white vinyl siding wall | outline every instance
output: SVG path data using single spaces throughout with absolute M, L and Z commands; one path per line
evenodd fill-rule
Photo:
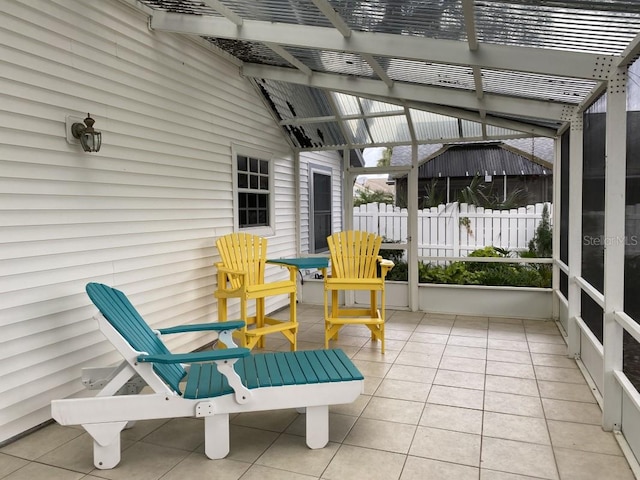
M 296 255 L 296 202 L 292 151 L 252 85 L 239 75 L 238 67 L 198 40 L 149 30 L 145 15 L 118 0 L 3 0 L 0 4 L 0 379 L 0 443 L 49 419 L 49 401 L 80 392 L 80 367 L 110 364 L 119 358 L 97 329 L 93 308 L 83 289 L 89 280 L 107 283 L 123 290 L 153 327 L 216 320 L 214 238 L 233 231 L 233 207 L 231 145 L 235 143 L 271 152 L 274 164 L 277 212 L 276 235 L 270 239 L 270 253 L 275 257 Z M 85 154 L 79 146 L 66 144 L 65 115 L 84 117 L 89 112 L 96 121 L 95 128 L 103 132 L 103 145 L 100 153 Z M 188 334 L 169 339 L 169 347 L 180 352 L 195 349 L 211 339 L 203 335 Z M 287 274 L 275 266 L 267 272 L 271 278 L 285 278 Z M 270 303 L 271 310 L 288 304 L 285 296 Z
M 342 163 L 341 152 L 331 151 L 320 151 L 316 152 L 300 152 L 300 210 L 301 250 L 302 254 L 306 254 L 310 253 L 310 238 L 311 232 L 309 231 L 311 214 L 310 185 L 311 179 L 309 173 L 309 167 L 312 165 L 331 169 L 332 185 L 332 231 L 337 232 L 342 230 Z

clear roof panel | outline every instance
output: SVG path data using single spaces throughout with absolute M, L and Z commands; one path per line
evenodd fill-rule
M 482 69 L 483 89 L 486 92 L 510 95 L 515 95 L 523 97 L 578 104 L 589 95 L 593 88 L 597 85 L 596 81 L 585 80 L 528 73 L 511 72 Z
M 332 94 L 336 104 L 337 108 L 340 114 L 345 116 L 350 115 L 357 115 L 362 114 L 358 97 L 350 95 L 335 92 Z
M 453 65 L 448 65 L 401 59 L 391 59 L 383 57 L 376 57 L 376 60 L 385 68 L 388 75 L 392 80 L 406 82 L 437 86 L 443 86 L 471 90 L 475 88 L 472 68 L 468 67 Z
M 354 53 L 319 50 L 291 47 L 286 47 L 286 50 L 303 63 L 314 71 L 336 73 L 350 75 L 355 75 L 365 77 L 373 77 L 373 70 L 366 61 L 362 59 L 360 55 Z
M 251 20 L 286 23 L 328 27 L 333 27 L 329 21 L 315 6 L 310 0 L 222 0 L 222 3 L 235 13 L 244 19 Z
M 344 116 L 357 115 L 364 115 L 390 113 L 396 112 L 400 113 L 404 113 L 403 107 L 393 104 L 356 96 L 341 93 L 337 92 L 333 92 L 332 94 L 340 115 Z
M 347 120 L 344 122 L 348 129 L 351 136 L 351 143 L 360 145 L 372 143 L 372 139 L 370 134 L 369 129 L 364 119 L 356 119 L 352 120 Z
M 497 137 L 511 137 L 521 135 L 523 135 L 523 132 L 521 132 L 509 129 L 494 126 L 490 125 L 486 125 L 486 130 L 487 136 L 496 138 Z
M 461 129 L 463 137 L 468 138 L 481 138 L 483 134 L 482 125 L 481 123 L 465 120 L 461 120 Z
M 353 30 L 424 36 L 435 38 L 461 40 L 466 38 L 461 0 L 440 0 L 436 2 L 417 1 L 379 0 L 365 1 L 329 0 L 332 6 Z
M 406 115 L 402 115 L 386 116 L 366 119 L 370 133 L 374 143 L 405 143 L 411 141 L 411 137 L 407 123 Z
M 640 27 L 640 1 L 592 1 L 578 0 L 570 1 L 512 0 L 479 0 L 475 2 L 477 34 L 479 41 L 484 42 L 511 45 L 527 46 L 611 55 L 620 54 L 634 38 Z
M 410 113 L 417 141 L 425 141 L 443 139 L 452 140 L 450 139 L 461 138 L 461 131 L 459 125 L 458 119 L 451 117 L 419 110 L 410 109 Z

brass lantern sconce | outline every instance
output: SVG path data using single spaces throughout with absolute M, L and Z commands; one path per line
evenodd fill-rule
M 67 116 L 66 120 L 67 140 L 69 143 L 76 144 L 79 142 L 85 152 L 99 152 L 101 145 L 101 132 L 93 128 L 95 121 L 88 113 L 84 121 L 77 117 Z

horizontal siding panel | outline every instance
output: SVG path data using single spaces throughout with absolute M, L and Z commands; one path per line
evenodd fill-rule
M 119 359 L 91 317 L 97 311 L 83 291 L 88 281 L 101 281 L 124 290 L 150 325 L 160 327 L 215 320 L 217 316 L 215 262 L 218 258 L 214 239 L 233 230 L 232 143 L 270 152 L 274 165 L 277 209 L 276 234 L 270 241 L 270 255 L 275 257 L 296 255 L 296 194 L 292 153 L 282 133 L 251 83 L 239 76 L 238 66 L 215 54 L 204 42 L 148 29 L 146 16 L 115 0 L 88 2 L 82 0 L 16 1 L 0 3 L 0 261 L 0 373 L 5 381 L 0 387 L 0 443 L 49 418 L 50 400 L 78 394 L 83 388 L 78 377 L 82 367 L 111 364 Z M 89 155 L 65 140 L 65 116 L 84 117 L 89 111 L 104 135 L 101 152 Z M 166 337 L 170 349 L 187 352 L 208 343 L 213 336 L 193 333 Z M 272 310 L 288 304 L 288 297 L 270 299 L 266 308 Z M 268 280 L 287 278 L 286 270 L 269 268 Z M 238 314 L 237 302 L 231 305 L 230 316 Z

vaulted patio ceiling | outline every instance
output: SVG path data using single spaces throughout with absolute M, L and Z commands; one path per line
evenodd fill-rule
M 529 136 L 555 136 L 573 116 L 604 91 L 607 79 L 618 67 L 628 65 L 640 52 L 640 2 L 633 0 L 368 0 L 122 0 L 150 14 L 150 28 L 200 37 L 235 61 L 256 86 L 296 150 L 338 149 L 416 143 L 443 143 Z

